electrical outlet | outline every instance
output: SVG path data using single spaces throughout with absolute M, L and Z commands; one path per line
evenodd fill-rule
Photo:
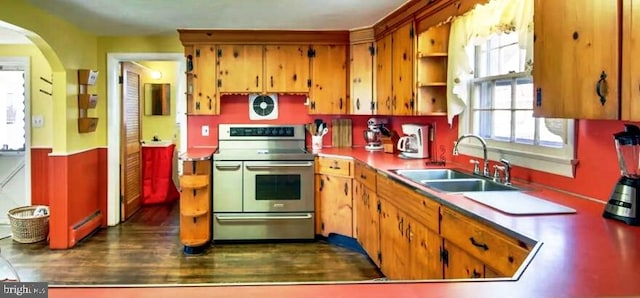
M 36 128 L 39 128 L 44 126 L 44 122 L 43 115 L 33 115 L 32 118 L 32 126 Z
M 207 125 L 203 125 L 201 128 L 201 132 L 202 136 L 209 136 L 209 126 Z

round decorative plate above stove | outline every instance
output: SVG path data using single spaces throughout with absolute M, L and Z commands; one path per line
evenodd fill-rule
M 277 94 L 249 94 L 249 115 L 250 120 L 270 120 L 277 119 L 278 115 L 277 98 Z

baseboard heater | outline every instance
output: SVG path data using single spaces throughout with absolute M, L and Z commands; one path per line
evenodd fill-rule
M 92 233 L 94 231 L 101 226 L 103 216 L 100 210 L 96 210 L 96 211 L 81 221 L 70 228 L 69 235 L 69 248 L 73 247 L 76 243 Z

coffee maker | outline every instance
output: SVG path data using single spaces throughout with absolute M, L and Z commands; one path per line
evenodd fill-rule
M 619 220 L 631 225 L 640 225 L 640 220 L 638 212 L 638 206 L 640 195 L 640 128 L 632 124 L 625 124 L 625 130 L 614 134 L 614 141 L 619 165 L 621 172 L 621 176 L 614 188 L 610 196 L 603 213 L 603 217 Z
M 430 125 L 410 124 L 402 124 L 402 132 L 405 136 L 400 137 L 397 147 L 400 152 L 399 157 L 404 158 L 429 158 L 430 133 L 431 129 Z

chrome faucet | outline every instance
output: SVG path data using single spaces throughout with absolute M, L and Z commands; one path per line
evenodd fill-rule
M 460 141 L 466 138 L 471 137 L 475 138 L 481 142 L 483 149 L 483 176 L 488 177 L 490 177 L 488 166 L 487 149 L 487 145 L 485 140 L 481 137 L 477 135 L 473 134 L 465 134 L 461 136 L 460 136 L 456 142 L 455 142 L 453 150 L 453 155 L 456 156 L 459 154 L 458 147 L 458 143 L 459 145 Z
M 511 175 L 510 173 L 511 169 L 511 165 L 509 161 L 505 159 L 501 159 L 500 161 L 504 166 L 505 179 L 504 184 L 507 185 L 511 185 Z

